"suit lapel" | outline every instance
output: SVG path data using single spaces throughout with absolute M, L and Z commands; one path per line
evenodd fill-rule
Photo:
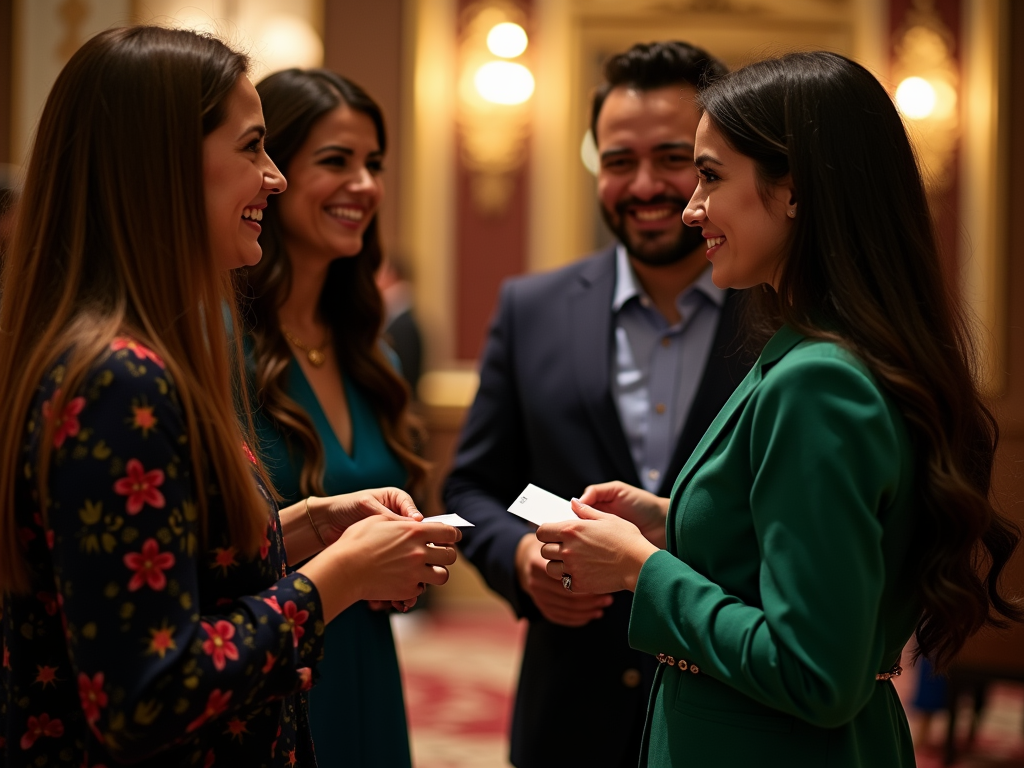
M 634 485 L 640 484 L 612 395 L 610 383 L 611 369 L 610 355 L 612 344 L 612 298 L 615 282 L 615 251 L 613 247 L 590 262 L 580 274 L 579 281 L 568 294 L 570 351 L 574 375 L 580 396 L 596 433 L 616 472 L 616 478 Z

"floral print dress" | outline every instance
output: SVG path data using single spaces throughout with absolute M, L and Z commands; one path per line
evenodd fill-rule
M 257 557 L 247 559 L 231 544 L 221 498 L 209 489 L 207 546 L 203 548 L 185 419 L 173 384 L 158 355 L 132 339 L 118 338 L 90 372 L 79 392 L 54 413 L 65 368 L 59 363 L 46 375 L 27 421 L 24 465 L 16 498 L 18 532 L 33 573 L 31 593 L 7 598 L 2 608 L 3 656 L 0 672 L 0 764 L 8 766 L 108 766 L 121 761 L 144 761 L 147 766 L 289 766 L 314 764 L 303 697 L 322 652 L 324 626 L 317 588 L 299 573 L 285 575 L 286 560 L 276 505 L 267 496 L 267 533 Z M 37 448 L 47 419 L 55 423 L 46 515 L 39 508 L 35 477 Z

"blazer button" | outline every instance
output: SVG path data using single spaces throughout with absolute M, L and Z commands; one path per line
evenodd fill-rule
M 679 659 L 678 664 L 679 669 L 682 671 L 686 671 L 688 668 L 688 663 L 683 659 Z
M 622 682 L 625 687 L 630 688 L 634 688 L 638 687 L 641 681 L 641 674 L 639 670 L 634 668 L 629 668 L 622 674 Z
M 699 673 L 699 669 L 697 665 L 693 664 L 691 664 L 689 668 L 689 671 L 694 674 L 698 674 Z
M 670 655 L 666 657 L 666 663 L 670 666 L 674 666 L 676 662 L 675 658 Z
M 666 663 L 666 654 L 662 653 L 660 653 L 656 655 L 656 657 L 657 661 L 662 664 Z

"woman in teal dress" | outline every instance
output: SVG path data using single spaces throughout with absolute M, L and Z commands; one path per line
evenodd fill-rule
M 408 409 L 409 394 L 380 339 L 383 306 L 373 277 L 381 261 L 376 215 L 383 195 L 381 174 L 386 138 L 381 110 L 357 85 L 327 70 L 292 70 L 274 74 L 257 85 L 267 123 L 267 151 L 290 180 L 288 190 L 262 213 L 264 259 L 248 273 L 242 289 L 251 296 L 249 374 L 259 395 L 255 418 L 265 465 L 284 502 L 390 485 L 415 490 L 425 475 L 425 464 L 414 452 L 418 435 Z M 390 604 L 363 601 L 344 611 L 327 630 L 320 680 L 309 693 L 310 717 L 315 749 L 320 766 L 409 766 L 411 762 L 400 674 L 389 619 Z

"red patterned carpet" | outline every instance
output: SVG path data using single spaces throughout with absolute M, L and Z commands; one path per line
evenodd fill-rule
M 502 604 L 487 602 L 466 608 L 425 611 L 395 617 L 395 629 L 403 671 L 415 768 L 509 768 L 507 735 L 524 629 Z M 1024 686 L 994 686 L 972 750 L 961 756 L 955 768 L 1024 768 Z M 930 744 L 918 749 L 918 768 L 942 768 L 945 716 L 936 716 L 930 731 Z M 895 682 L 902 697 L 908 702 L 915 688 L 914 670 L 909 670 Z M 958 719 L 966 729 L 966 713 Z M 917 716 L 910 712 L 912 723 Z

